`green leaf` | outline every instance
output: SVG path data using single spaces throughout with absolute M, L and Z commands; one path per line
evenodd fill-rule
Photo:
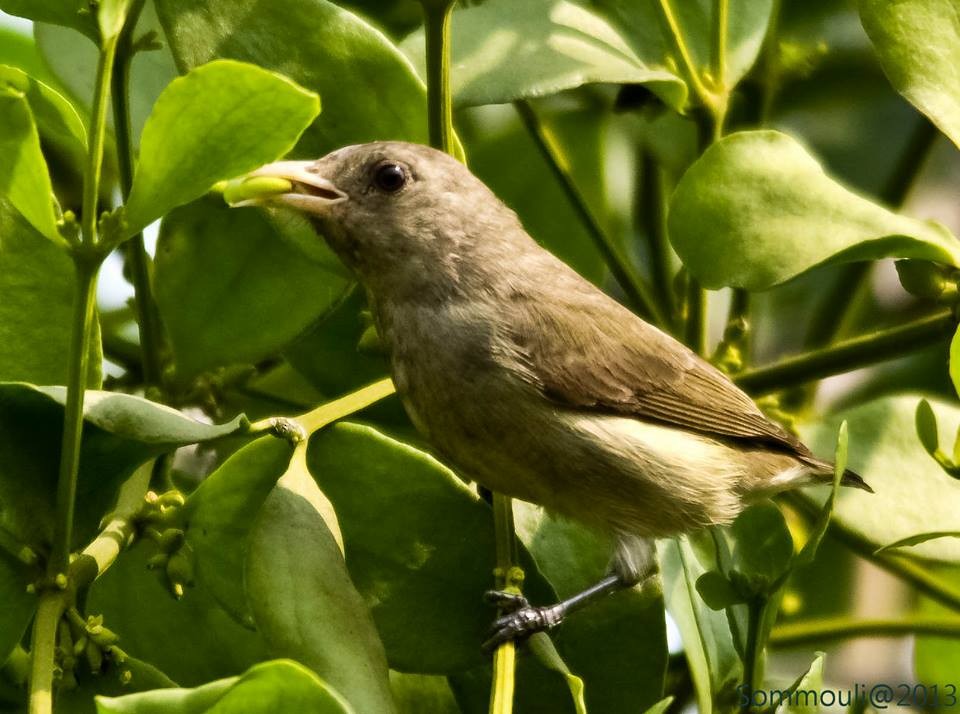
M 772 0 L 729 0 L 726 38 L 725 77 L 720 78 L 726 87 L 732 89 L 755 63 L 764 40 L 774 4 Z M 684 67 L 683 62 L 676 49 L 677 40 L 669 31 L 660 3 L 655 0 L 594 0 L 621 28 L 625 36 L 633 39 L 633 44 L 643 51 L 659 57 L 670 67 Z M 671 0 L 667 3 L 675 18 L 681 39 L 697 72 L 705 80 L 707 75 L 713 75 L 712 60 L 715 50 L 715 0 Z
M 4 197 L 44 236 L 60 245 L 66 245 L 57 228 L 52 187 L 45 160 L 41 151 L 39 135 L 25 93 L 6 82 L 4 75 L 0 73 L 0 155 L 7 157 L 0 165 L 0 196 Z
M 952 682 L 960 664 L 960 641 L 953 637 L 916 636 L 913 651 L 913 663 L 916 682 Z M 922 617 L 951 619 L 957 616 L 955 609 L 920 595 L 917 605 L 917 614 Z M 935 567 L 933 572 L 939 580 L 955 591 L 960 588 L 960 570 L 956 567 Z M 943 706 L 946 702 L 941 701 L 941 706 L 935 709 L 946 713 L 951 707 Z
M 30 107 L 38 128 L 44 139 L 53 140 L 69 146 L 75 152 L 86 153 L 86 133 L 82 120 L 71 103 L 51 86 L 32 77 L 20 69 L 9 65 L 0 64 L 0 85 L 6 85 L 22 93 Z
M 25 565 L 0 549 L 0 602 L 4 603 L 0 611 L 0 664 L 5 662 L 13 650 L 20 642 L 23 635 L 31 621 L 37 605 L 37 595 L 27 592 L 27 586 L 37 578 L 40 572 L 33 572 Z
M 479 647 L 484 640 L 494 614 L 482 604 L 482 593 L 493 585 L 494 543 L 491 508 L 449 470 L 422 451 L 395 440 L 370 427 L 341 422 L 313 435 L 307 457 L 310 471 L 333 504 L 343 532 L 347 564 L 354 582 L 371 609 L 391 666 L 402 671 L 449 674 L 485 663 Z M 535 602 L 554 602 L 555 596 L 527 556 L 521 563 L 526 572 L 525 590 Z
M 337 301 L 349 285 L 346 279 L 306 256 L 277 230 L 269 215 L 255 209 L 231 209 L 215 196 L 172 211 L 163 221 L 157 248 L 155 281 L 157 302 L 172 345 L 178 380 L 186 381 L 205 369 L 239 363 L 256 362 L 280 351 Z M 303 238 L 320 246 L 324 241 L 308 226 L 309 235 Z
M 542 96 L 592 83 L 637 83 L 646 85 L 672 107 L 682 109 L 686 99 L 686 86 L 676 73 L 668 70 L 663 52 L 651 51 L 640 41 L 634 47 L 617 28 L 595 12 L 566 0 L 532 0 L 518 4 L 507 0 L 489 0 L 481 5 L 459 9 L 453 13 L 451 42 L 453 71 L 451 77 L 454 100 L 457 107 L 504 103 L 522 98 Z M 423 71 L 425 64 L 424 36 L 421 29 L 403 41 L 403 48 Z
M 358 352 L 357 347 L 370 322 L 362 313 L 369 310 L 363 289 L 354 287 L 321 318 L 315 326 L 286 348 L 284 355 L 291 363 L 296 371 L 304 376 L 317 390 L 326 395 L 333 396 L 386 376 L 389 371 L 389 365 L 384 355 Z
M 65 252 L 37 233 L 5 199 L 0 198 L 0 381 L 25 381 L 41 384 L 61 384 L 67 381 L 69 347 L 75 295 L 75 280 L 72 262 Z M 95 319 L 91 341 L 87 386 L 99 387 L 102 357 L 99 323 Z
M 960 395 L 960 329 L 959 327 L 951 341 L 950 348 L 950 356 L 949 369 L 950 377 L 956 392 Z
M 722 711 L 726 700 L 732 700 L 734 687 L 742 679 L 742 666 L 734 644 L 726 615 L 706 606 L 696 592 L 696 582 L 706 571 L 715 569 L 716 565 L 695 550 L 688 539 L 659 540 L 658 547 L 663 583 L 663 591 L 667 609 L 679 629 L 684 646 L 684 654 L 689 665 L 699 711 L 708 714 L 718 709 Z
M 705 603 L 713 610 L 718 611 L 724 610 L 732 605 L 745 602 L 744 596 L 739 593 L 731 582 L 719 572 L 710 570 L 706 572 L 696 580 L 696 589 Z
M 288 441 L 266 436 L 256 440 L 234 453 L 191 494 L 183 509 L 185 539 L 194 551 L 196 562 L 196 577 L 225 610 L 241 623 L 253 630 L 254 624 L 243 585 L 243 571 L 252 525 L 265 500 L 289 464 L 294 449 Z
M 960 538 L 960 531 L 942 531 L 923 533 L 907 537 L 885 545 L 874 552 L 877 554 L 895 549 L 918 545 L 933 540 L 941 538 Z
M 661 697 L 668 656 L 660 577 L 652 576 L 640 587 L 628 589 L 594 604 L 566 620 L 557 634 L 557 647 L 571 670 L 584 681 L 587 710 L 593 714 L 610 714 L 650 706 Z M 562 598 L 569 597 L 596 583 L 606 572 L 613 549 L 611 541 L 579 524 L 548 515 L 541 508 L 515 500 L 514 505 L 518 532 L 544 574 Z
M 122 664 L 108 659 L 103 672 L 92 673 L 82 660 L 74 672 L 78 687 L 70 689 L 59 688 L 56 695 L 57 711 L 61 714 L 92 714 L 97 711 L 95 701 L 98 696 L 117 697 L 145 691 L 173 688 L 178 685 L 154 666 L 137 658 L 128 656 Z M 120 679 L 125 672 L 129 672 L 130 680 Z
M 18 16 L 38 22 L 50 23 L 78 30 L 95 42 L 99 39 L 96 21 L 90 10 L 89 4 L 83 0 L 0 0 L 0 10 Z
M 818 654 L 806 672 L 797 679 L 788 690 L 795 696 L 788 697 L 787 702 L 776 708 L 777 714 L 816 714 L 821 710 L 816 698 L 802 692 L 814 692 L 819 693 L 823 692 L 823 671 L 825 656 L 822 652 Z
M 936 417 L 930 404 L 926 399 L 921 399 L 917 406 L 915 416 L 915 428 L 921 443 L 929 455 L 935 453 L 939 447 L 939 437 Z M 951 366 L 953 362 L 955 346 L 958 342 L 956 335 L 951 345 Z M 960 346 L 956 348 L 960 352 Z
M 948 138 L 960 147 L 960 79 L 954 70 L 960 61 L 960 26 L 957 22 L 957 9 L 953 0 L 860 0 L 859 7 L 862 24 L 874 45 L 884 71 L 895 89 L 932 120 Z
M 146 541 L 139 541 L 129 549 L 91 586 L 86 611 L 92 614 L 103 614 L 107 626 L 121 635 L 120 647 L 130 655 L 149 662 L 182 686 L 196 686 L 215 679 L 239 674 L 254 664 L 267 658 L 267 647 L 262 637 L 240 625 L 218 605 L 201 582 L 187 588 L 180 601 L 172 598 L 164 571 L 148 571 L 147 562 L 157 549 Z
M 960 244 L 939 224 L 898 215 L 846 189 L 828 177 L 817 162 L 793 138 L 775 131 L 752 131 L 733 134 L 714 144 L 683 176 L 670 202 L 669 231 L 672 244 L 690 272 L 708 288 L 734 286 L 760 291 L 783 282 L 815 266 L 829 263 L 871 260 L 887 257 L 920 258 L 960 266 Z
M 665 714 L 674 700 L 674 696 L 669 696 L 659 701 L 655 704 L 647 709 L 643 714 Z
M 161 93 L 143 129 L 140 146 L 140 157 L 126 209 L 127 235 L 132 235 L 173 208 L 200 197 L 217 181 L 243 174 L 288 152 L 319 111 L 319 97 L 282 76 L 246 63 L 222 60 L 208 63 L 175 80 Z
M 87 391 L 84 409 L 85 423 L 76 500 L 75 543 L 82 544 L 94 533 L 100 520 L 112 506 L 120 485 L 137 467 L 153 457 L 186 444 L 207 441 L 240 431 L 247 425 L 242 417 L 220 426 L 197 422 L 172 409 L 135 396 L 109 392 Z M 7 507 L 0 509 L 0 527 L 27 545 L 43 546 L 52 536 L 59 454 L 66 389 L 62 387 L 40 387 L 19 383 L 0 383 L 0 500 Z
M 423 675 L 402 673 L 391 670 L 390 675 L 391 692 L 400 714 L 462 714 L 449 685 L 447 678 L 437 675 Z
M 295 459 L 264 504 L 251 531 L 245 567 L 245 583 L 255 621 L 273 653 L 294 658 L 308 666 L 336 687 L 356 711 L 374 714 L 394 712 L 384 650 L 367 607 L 351 581 L 344 562 L 340 544 L 327 524 L 336 522 L 328 503 L 300 459 Z M 302 458 L 305 444 L 297 450 Z
M 0 63 L 20 69 L 29 75 L 49 85 L 53 85 L 56 81 L 40 55 L 38 47 L 32 37 L 14 28 L 0 27 Z
M 746 509 L 736 518 L 729 531 L 733 539 L 731 556 L 733 568 L 747 578 L 747 580 L 761 591 L 776 582 L 779 578 L 790 566 L 793 555 L 793 541 L 780 509 L 771 502 L 767 501 L 758 503 Z
M 382 33 L 358 17 L 326 0 L 277 0 L 268 4 L 253 0 L 156 0 L 158 12 L 179 67 L 186 70 L 219 57 L 247 61 L 282 73 L 323 97 L 324 112 L 304 133 L 295 153 L 300 157 L 317 158 L 340 146 L 388 138 L 428 144 L 425 87 L 406 58 Z
M 573 673 L 565 661 L 561 658 L 552 641 L 547 634 L 542 632 L 532 635 L 528 642 L 528 647 L 540 663 L 548 669 L 561 675 L 566 682 L 572 698 L 576 714 L 587 714 L 587 708 L 584 693 L 585 686 L 582 678 Z
M 300 664 L 287 660 L 276 660 L 255 665 L 241 676 L 211 682 L 193 689 L 165 689 L 139 693 L 115 698 L 97 697 L 97 714 L 225 714 L 242 711 L 251 714 L 271 714 L 275 712 L 309 712 L 313 714 L 353 714 L 353 710 L 333 688 Z
M 805 544 L 794 559 L 793 564 L 794 569 L 810 565 L 814 560 L 831 521 L 843 476 L 847 468 L 849 439 L 847 422 L 843 421 L 840 425 L 837 437 L 834 464 L 834 474 L 830 493 Z
M 877 492 L 873 495 L 854 489 L 842 489 L 837 499 L 835 518 L 877 547 L 920 533 L 956 530 L 956 514 L 960 508 L 960 483 L 946 474 L 927 453 L 916 437 L 914 419 L 918 396 L 899 395 L 873 400 L 833 414 L 821 421 L 801 425 L 801 435 L 816 453 L 828 452 L 832 448 L 839 425 L 844 419 L 849 423 L 849 467 L 861 475 Z M 950 562 L 960 562 L 960 540 L 942 539 L 918 545 L 911 554 L 917 557 Z M 953 434 L 960 425 L 960 408 L 956 404 L 929 399 L 938 416 L 940 435 Z M 822 502 L 826 497 L 826 489 L 822 489 L 815 500 Z

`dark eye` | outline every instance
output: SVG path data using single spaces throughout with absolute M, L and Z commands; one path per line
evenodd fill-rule
M 386 192 L 391 193 L 398 191 L 405 185 L 407 178 L 405 171 L 400 165 L 393 163 L 388 163 L 377 168 L 375 175 L 374 180 L 378 188 Z

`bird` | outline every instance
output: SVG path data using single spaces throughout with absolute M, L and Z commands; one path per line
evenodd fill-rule
M 303 215 L 365 288 L 379 336 L 388 353 L 392 380 L 410 419 L 442 461 L 489 490 L 538 504 L 549 511 L 611 536 L 614 545 L 609 571 L 596 585 L 559 603 L 534 607 L 520 595 L 492 592 L 487 598 L 502 608 L 485 648 L 555 627 L 572 611 L 604 595 L 640 583 L 655 570 L 654 540 L 730 523 L 747 504 L 788 489 L 833 481 L 833 464 L 816 457 L 799 439 L 771 420 L 730 378 L 670 335 L 647 323 L 538 244 L 527 232 L 516 214 L 461 162 L 445 153 L 420 144 L 391 141 L 344 146 L 315 161 L 277 161 L 232 182 L 223 195 L 232 206 L 263 205 L 289 208 Z M 860 476 L 847 469 L 840 483 L 871 491 Z

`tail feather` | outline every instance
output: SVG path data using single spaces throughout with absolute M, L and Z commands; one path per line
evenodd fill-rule
M 860 489 L 870 493 L 875 493 L 873 489 L 868 485 L 860 475 L 850 469 L 846 469 L 842 475 L 840 483 L 841 485 Z

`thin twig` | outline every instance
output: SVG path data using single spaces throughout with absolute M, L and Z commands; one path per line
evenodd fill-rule
M 613 241 L 601 227 L 572 178 L 569 162 L 555 139 L 528 102 L 521 100 L 514 103 L 518 113 L 531 136 L 556 177 L 575 212 L 601 254 L 614 277 L 633 305 L 643 316 L 651 320 L 659 327 L 669 330 L 669 326 L 649 288 Z

